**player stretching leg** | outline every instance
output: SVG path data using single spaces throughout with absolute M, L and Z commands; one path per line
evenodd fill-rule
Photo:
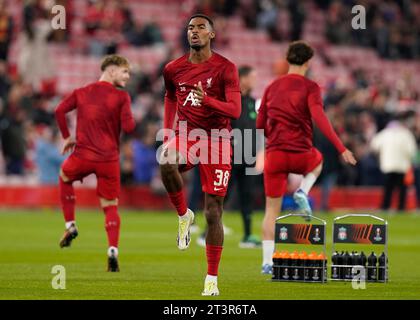
M 307 197 L 309 192 L 322 170 L 322 155 L 312 144 L 313 129 L 312 124 L 312 119 L 322 132 L 337 149 L 346 163 L 353 165 L 357 163 L 352 153 L 345 147 L 337 136 L 324 112 L 319 85 L 305 77 L 309 62 L 313 55 L 313 49 L 301 40 L 290 44 L 287 54 L 287 60 L 289 64 L 288 74 L 277 79 L 270 84 L 265 91 L 257 119 L 257 128 L 265 130 L 265 135 L 267 139 L 264 172 L 264 182 L 266 198 L 266 209 L 262 227 L 263 239 L 263 262 L 262 273 L 268 274 L 272 272 L 272 255 L 274 251 L 274 235 L 275 221 L 280 211 L 283 196 L 286 190 L 288 173 L 302 174 L 304 177 L 299 188 L 294 194 L 294 198 L 302 212 L 306 213 L 306 221 L 310 220 L 312 213 Z
M 94 173 L 97 178 L 97 193 L 99 197 L 101 206 L 105 214 L 105 227 L 107 234 L 109 247 L 108 252 L 108 271 L 114 272 L 119 271 L 118 258 L 118 246 L 120 226 L 120 219 L 117 208 L 120 186 L 119 141 L 121 130 L 128 133 L 134 130 L 135 124 L 130 107 L 130 98 L 128 94 L 117 87 L 124 87 L 130 78 L 128 61 L 123 57 L 116 55 L 111 55 L 104 59 L 101 66 L 102 74 L 99 81 L 82 88 L 77 89 L 58 106 L 55 113 L 60 130 L 64 139 L 63 153 L 72 152 L 69 158 L 65 160 L 60 171 L 59 184 L 60 198 L 65 220 L 65 232 L 59 244 L 61 248 L 70 246 L 73 239 L 77 237 L 78 233 L 75 220 L 75 197 L 72 183 Z M 77 110 L 76 140 L 71 136 L 68 129 L 65 114 L 75 109 Z
M 203 295 L 218 295 L 217 277 L 224 237 L 222 220 L 223 202 L 226 193 L 231 171 L 231 147 L 230 142 L 231 120 L 239 117 L 241 110 L 241 99 L 239 85 L 238 72 L 234 64 L 225 58 L 211 50 L 210 44 L 215 35 L 212 19 L 203 15 L 194 15 L 189 19 L 187 35 L 190 46 L 190 52 L 182 57 L 167 64 L 164 70 L 164 77 L 166 90 L 164 124 L 164 129 L 173 129 L 176 113 L 178 117 L 175 137 L 165 143 L 160 161 L 162 179 L 172 203 L 175 207 L 179 216 L 178 239 L 178 247 L 182 250 L 188 248 L 190 241 L 190 228 L 194 218 L 194 213 L 187 208 L 186 200 L 183 188 L 183 181 L 180 173 L 188 170 L 198 164 L 203 191 L 205 195 L 204 213 L 206 218 L 208 229 L 206 240 L 206 251 L 208 270 L 205 280 Z M 198 146 L 195 140 L 190 142 L 186 136 L 194 129 L 201 129 Z M 225 130 L 224 134 L 215 135 L 212 130 Z M 181 126 L 186 125 L 187 132 L 183 132 Z M 198 148 L 200 148 L 200 157 L 196 157 Z M 211 161 L 205 161 L 206 156 L 211 157 Z

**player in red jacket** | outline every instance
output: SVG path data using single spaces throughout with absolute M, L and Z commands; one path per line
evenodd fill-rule
M 165 143 L 160 161 L 162 179 L 171 201 L 177 210 L 179 218 L 178 239 L 178 249 L 185 250 L 190 245 L 190 227 L 194 220 L 194 214 L 187 206 L 183 188 L 183 181 L 180 173 L 199 165 L 202 189 L 205 194 L 204 212 L 208 225 L 208 230 L 206 238 L 206 251 L 208 270 L 202 295 L 218 295 L 217 278 L 224 236 L 222 223 L 223 201 L 227 190 L 231 169 L 231 146 L 230 142 L 231 120 L 239 117 L 241 110 L 241 99 L 237 67 L 232 62 L 212 51 L 210 45 L 215 36 L 212 19 L 203 15 L 194 15 L 189 19 L 187 35 L 190 46 L 189 53 L 167 64 L 164 70 L 164 77 L 166 90 L 164 124 L 164 129 L 175 129 L 175 137 Z M 175 123 L 176 114 L 179 120 Z
M 320 88 L 317 84 L 305 77 L 309 62 L 313 55 L 313 49 L 307 44 L 301 41 L 297 41 L 290 44 L 287 54 L 287 60 L 289 64 L 288 74 L 280 77 L 274 81 L 266 88 L 257 117 L 257 128 L 264 130 L 267 139 L 264 169 L 264 183 L 266 198 L 266 209 L 263 224 L 263 273 L 271 273 L 272 267 L 272 256 L 274 249 L 274 235 L 275 221 L 280 211 L 283 196 L 286 190 L 288 174 L 293 173 L 300 174 L 304 176 L 299 188 L 294 194 L 294 199 L 301 210 L 307 215 L 306 220 L 310 221 L 312 212 L 307 195 L 322 171 L 322 155 L 312 144 L 313 133 L 312 120 L 335 147 L 341 155 L 344 162 L 354 165 L 356 161 L 352 153 L 345 147 L 337 136 L 324 112 Z
M 121 129 L 127 133 L 134 131 L 135 125 L 130 106 L 130 96 L 119 88 L 124 88 L 130 76 L 129 61 L 123 57 L 116 55 L 111 55 L 104 59 L 101 66 L 102 74 L 99 81 L 82 88 L 74 90 L 72 94 L 60 103 L 55 112 L 57 122 L 64 140 L 63 153 L 72 152 L 70 156 L 64 162 L 60 171 L 59 186 L 61 202 L 65 220 L 66 230 L 60 242 L 60 247 L 68 247 L 78 234 L 75 219 L 75 197 L 74 190 L 72 185 L 74 181 L 80 180 L 93 173 L 97 178 L 97 191 L 105 216 L 105 227 L 107 234 L 109 246 L 108 253 L 108 271 L 114 272 L 119 271 L 118 258 L 118 245 L 120 225 L 120 218 L 117 209 L 120 186 L 119 144 Z M 76 138 L 70 135 L 66 121 L 65 114 L 75 109 L 77 110 Z

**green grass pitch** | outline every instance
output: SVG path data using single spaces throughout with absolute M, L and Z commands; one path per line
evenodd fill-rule
M 273 299 L 420 299 L 420 216 L 416 214 L 395 215 L 387 218 L 389 223 L 389 248 L 390 282 L 386 284 L 367 283 L 366 290 L 356 290 L 348 283 L 330 281 L 326 284 L 270 282 L 267 276 L 260 274 L 261 249 L 239 249 L 238 244 L 242 235 L 242 222 L 239 214 L 235 212 L 225 212 L 224 223 L 235 231 L 232 235 L 226 236 L 219 275 L 219 288 L 222 294 L 218 297 L 200 297 L 206 272 L 205 249 L 196 245 L 197 235 L 193 235 L 192 243 L 187 251 L 180 252 L 176 246 L 177 218 L 175 212 L 141 212 L 121 210 L 122 224 L 120 243 L 120 273 L 106 273 L 106 238 L 103 215 L 100 211 L 77 211 L 77 220 L 80 233 L 71 248 L 59 249 L 58 242 L 64 227 L 61 214 L 58 210 L 0 210 L 0 299 L 167 299 L 171 300 L 186 299 L 248 299 L 252 300 Z M 63 265 L 66 270 L 66 290 L 54 290 L 50 284 L 54 276 L 51 272 L 53 265 Z M 328 257 L 331 252 L 331 223 L 334 215 L 316 214 L 327 221 Z M 260 234 L 262 212 L 255 214 L 253 220 L 254 234 Z M 198 225 L 202 228 L 205 222 L 200 212 L 197 216 Z

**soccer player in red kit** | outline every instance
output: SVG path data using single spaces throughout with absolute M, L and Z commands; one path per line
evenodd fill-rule
M 119 89 L 125 86 L 130 77 L 129 62 L 123 56 L 111 55 L 104 59 L 101 66 L 102 74 L 99 81 L 82 88 L 74 90 L 72 94 L 60 103 L 55 112 L 57 122 L 64 140 L 63 153 L 72 152 L 70 156 L 64 162 L 60 170 L 59 187 L 61 202 L 65 220 L 66 230 L 60 242 L 60 247 L 68 247 L 78 234 L 75 219 L 75 197 L 72 185 L 74 181 L 80 180 L 93 173 L 97 178 L 97 191 L 105 216 L 105 227 L 107 234 L 109 247 L 108 252 L 108 271 L 115 272 L 119 271 L 118 258 L 118 247 L 120 224 L 120 218 L 117 209 L 120 185 L 119 144 L 121 129 L 127 133 L 134 131 L 135 125 L 130 106 L 130 97 L 126 92 Z M 77 110 L 76 140 L 71 136 L 68 129 L 65 114 L 75 109 Z
M 212 51 L 210 45 L 215 36 L 212 20 L 208 16 L 197 14 L 189 19 L 187 35 L 190 46 L 189 53 L 167 64 L 164 69 L 164 78 L 166 91 L 165 100 L 164 129 L 173 129 L 176 123 L 175 136 L 165 143 L 160 161 L 161 176 L 172 203 L 176 208 L 179 218 L 178 236 L 177 241 L 179 250 L 186 250 L 190 243 L 190 227 L 194 220 L 194 214 L 187 206 L 181 173 L 199 165 L 202 189 L 205 194 L 204 212 L 208 227 L 206 238 L 206 252 L 208 268 L 202 295 L 218 295 L 217 278 L 224 237 L 222 221 L 223 201 L 227 190 L 231 169 L 231 119 L 237 119 L 241 112 L 241 100 L 237 67 L 232 62 Z M 199 141 L 187 138 L 195 131 Z M 179 118 L 175 124 L 175 115 Z M 214 133 L 220 130 L 219 134 Z
M 307 44 L 301 41 L 291 42 L 287 52 L 287 60 L 289 64 L 288 74 L 280 77 L 274 81 L 266 88 L 257 117 L 257 128 L 264 129 L 266 139 L 266 151 L 264 167 L 264 183 L 266 198 L 266 208 L 263 223 L 263 264 L 262 273 L 270 274 L 272 270 L 272 255 L 274 251 L 274 237 L 275 221 L 280 211 L 283 196 L 286 190 L 288 173 L 303 174 L 303 179 L 298 190 L 294 194 L 294 199 L 302 212 L 306 214 L 307 222 L 311 219 L 312 212 L 307 195 L 321 172 L 323 159 L 321 154 L 312 144 L 313 133 L 312 120 L 335 147 L 341 155 L 344 162 L 355 165 L 356 161 L 351 151 L 346 148 L 337 136 L 324 112 L 320 89 L 318 85 L 305 77 L 309 62 L 313 55 L 313 49 Z

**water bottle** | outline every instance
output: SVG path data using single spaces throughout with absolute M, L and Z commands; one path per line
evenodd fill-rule
M 338 263 L 339 257 L 339 253 L 336 251 L 335 251 L 332 256 L 331 261 L 332 259 L 331 274 L 331 278 L 334 279 L 339 279 L 340 277 Z
M 344 279 L 347 280 L 351 280 L 352 278 L 352 272 L 351 274 L 352 266 L 352 258 L 348 251 L 347 250 L 343 256 L 344 274 Z
M 378 281 L 381 281 L 386 282 L 388 279 L 388 259 L 383 251 L 382 254 L 379 256 L 378 261 L 379 266 L 378 269 Z
M 377 281 L 377 257 L 373 251 L 369 256 L 367 260 L 367 277 L 368 281 Z

